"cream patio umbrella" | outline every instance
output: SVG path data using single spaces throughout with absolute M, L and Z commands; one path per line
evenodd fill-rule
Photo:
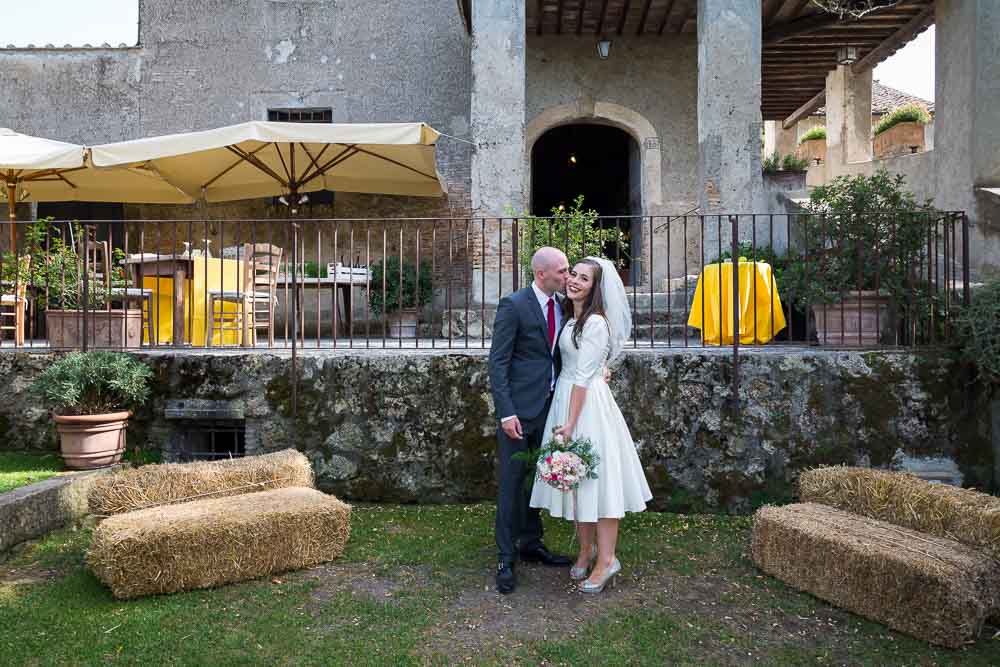
M 16 246 L 16 204 L 22 201 L 46 202 L 51 201 L 74 201 L 175 204 L 192 203 L 195 199 L 161 179 L 155 172 L 139 167 L 108 169 L 94 168 L 86 159 L 84 146 L 21 134 L 6 128 L 0 128 L 0 180 L 4 181 L 3 195 L 7 199 L 12 251 Z
M 424 123 L 316 124 L 253 121 L 211 130 L 155 137 L 91 147 L 91 159 L 96 167 L 147 168 L 192 197 L 214 202 L 284 195 L 294 196 L 321 190 L 433 197 L 444 195 L 445 188 L 435 166 L 435 143 L 439 134 Z

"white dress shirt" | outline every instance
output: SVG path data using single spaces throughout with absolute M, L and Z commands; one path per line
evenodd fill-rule
M 540 289 L 537 284 L 533 281 L 531 285 L 542 313 L 542 318 L 546 325 L 546 336 L 547 334 L 547 325 L 548 303 L 550 299 L 554 299 L 554 311 L 555 333 L 553 340 L 553 345 L 549 352 L 554 354 L 555 347 L 558 343 L 562 316 L 560 302 L 555 293 L 550 296 Z M 555 383 L 555 376 L 554 359 L 551 369 L 550 391 L 554 389 Z M 510 415 L 501 419 L 501 423 L 507 422 L 517 415 Z

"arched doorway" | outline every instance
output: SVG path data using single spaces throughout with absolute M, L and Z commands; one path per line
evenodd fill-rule
M 534 143 L 531 150 L 531 213 L 537 216 L 550 216 L 554 208 L 569 208 L 577 197 L 583 196 L 584 209 L 594 209 L 601 217 L 601 226 L 617 226 L 623 231 L 625 240 L 621 247 L 617 243 L 603 250 L 607 258 L 621 258 L 623 279 L 630 285 L 636 278 L 631 258 L 640 256 L 642 201 L 642 168 L 639 144 L 628 132 L 614 126 L 589 123 L 574 123 L 554 127 L 544 132 Z

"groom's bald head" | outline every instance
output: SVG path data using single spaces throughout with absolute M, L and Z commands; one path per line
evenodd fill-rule
M 542 291 L 549 295 L 553 293 L 564 289 L 569 269 L 567 257 L 563 252 L 556 248 L 550 247 L 541 247 L 532 255 L 531 266 L 534 276 L 534 281 Z

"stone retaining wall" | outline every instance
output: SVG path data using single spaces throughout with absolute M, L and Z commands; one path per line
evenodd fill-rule
M 659 508 L 744 510 L 756 503 L 792 495 L 798 471 L 814 465 L 844 463 L 889 467 L 902 461 L 939 460 L 956 463 L 965 484 L 987 489 L 995 484 L 988 398 L 949 357 L 892 352 L 832 352 L 768 348 L 743 354 L 738 411 L 731 397 L 731 351 L 631 351 L 615 366 L 612 386 L 638 444 Z M 407 502 L 450 502 L 493 498 L 495 491 L 495 426 L 484 351 L 456 352 L 376 351 L 364 353 L 306 354 L 299 359 L 298 419 L 291 419 L 290 359 L 287 354 L 242 354 L 231 352 L 139 355 L 155 372 L 154 400 L 139 410 L 130 425 L 129 443 L 167 448 L 175 428 L 162 412 L 167 400 L 189 398 L 234 402 L 247 421 L 247 452 L 258 453 L 284 448 L 291 441 L 313 459 L 320 487 L 352 500 Z M 0 447 L 11 449 L 53 449 L 58 447 L 49 417 L 24 395 L 30 379 L 51 361 L 51 355 L 0 354 L 0 379 L 9 392 L 0 406 Z

